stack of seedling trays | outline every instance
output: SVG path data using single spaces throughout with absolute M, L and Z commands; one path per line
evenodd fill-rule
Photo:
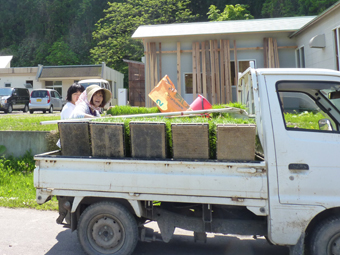
M 61 152 L 63 156 L 86 156 L 106 158 L 119 158 L 188 160 L 208 160 L 231 161 L 251 161 L 255 159 L 255 147 L 256 127 L 253 119 L 244 119 L 234 118 L 228 115 L 219 115 L 208 118 L 204 116 L 173 118 L 157 117 L 145 118 L 104 118 L 86 122 L 59 122 L 59 128 L 61 143 Z

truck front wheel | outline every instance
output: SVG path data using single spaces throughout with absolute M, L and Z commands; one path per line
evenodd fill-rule
M 102 254 L 123 255 L 127 255 L 133 252 L 138 241 L 138 229 L 136 221 L 132 214 L 123 206 L 121 204 L 113 202 L 101 202 L 89 206 L 82 214 L 78 223 L 78 237 L 82 247 L 87 254 Z
M 331 217 L 319 223 L 312 235 L 310 241 L 310 247 L 311 255 L 340 255 L 340 217 Z

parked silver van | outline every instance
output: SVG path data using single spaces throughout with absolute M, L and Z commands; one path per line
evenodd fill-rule
M 44 114 L 47 111 L 52 114 L 54 110 L 62 111 L 63 103 L 62 98 L 56 90 L 50 89 L 36 89 L 32 91 L 29 106 L 29 110 L 31 114 L 35 111 L 43 111 Z

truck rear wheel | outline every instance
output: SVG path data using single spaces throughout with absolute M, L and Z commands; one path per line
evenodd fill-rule
M 340 217 L 331 217 L 319 223 L 312 235 L 310 241 L 310 251 L 311 255 L 340 255 Z
M 138 241 L 138 229 L 136 221 L 132 214 L 123 206 L 121 204 L 113 202 L 101 202 L 89 206 L 82 214 L 79 220 L 77 232 L 79 240 L 82 247 L 87 254 L 103 254 L 126 255 L 130 254 L 133 252 Z

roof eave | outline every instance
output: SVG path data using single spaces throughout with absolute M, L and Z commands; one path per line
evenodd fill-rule
M 291 33 L 297 31 L 293 29 L 288 29 L 290 30 L 277 30 L 259 31 L 242 31 L 238 32 L 216 33 L 202 33 L 190 34 L 172 35 L 155 35 L 139 36 L 132 36 L 133 39 L 139 39 L 154 38 L 158 38 L 165 37 L 163 38 L 176 37 L 195 36 L 217 35 L 221 35 L 240 34 L 244 34 L 263 33 Z

